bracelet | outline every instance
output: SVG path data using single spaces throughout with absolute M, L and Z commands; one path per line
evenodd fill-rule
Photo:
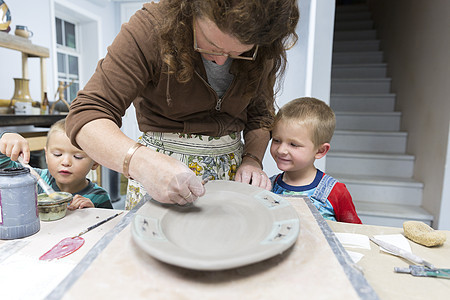
M 132 147 L 130 147 L 124 159 L 123 164 L 123 174 L 126 178 L 131 179 L 132 179 L 129 173 L 129 167 L 131 159 L 134 154 L 139 147 L 143 146 L 143 145 L 139 143 L 135 143 Z
M 261 168 L 261 170 L 263 169 L 263 165 L 260 159 L 254 155 L 248 152 L 245 152 L 242 156 L 242 158 L 247 157 L 251 158 L 257 162 Z

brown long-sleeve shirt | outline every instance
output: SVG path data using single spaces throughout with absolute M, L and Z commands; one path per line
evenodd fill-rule
M 164 8 L 163 4 L 147 3 L 124 25 L 108 50 L 106 57 L 100 60 L 95 73 L 73 102 L 66 123 L 66 131 L 72 142 L 76 145 L 75 139 L 78 132 L 85 124 L 97 119 L 110 119 L 120 127 L 126 110 L 132 103 L 135 104 L 138 124 L 141 131 L 193 133 L 214 136 L 222 136 L 233 132 L 248 131 L 261 128 L 261 119 L 269 115 L 265 103 L 266 99 L 273 99 L 273 94 L 265 96 L 262 88 L 253 99 L 245 100 L 242 96 L 248 83 L 246 79 L 235 75 L 232 83 L 221 100 L 220 110 L 216 109 L 219 98 L 207 81 L 206 72 L 199 54 L 195 64 L 195 73 L 193 79 L 184 84 L 178 82 L 174 76 L 167 76 L 167 66 L 161 60 L 158 43 L 158 23 L 164 15 Z M 259 87 L 267 85 L 274 81 L 268 78 L 272 65 L 267 61 L 264 74 L 260 80 Z

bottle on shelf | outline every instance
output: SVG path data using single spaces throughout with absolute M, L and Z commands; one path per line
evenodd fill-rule
M 47 92 L 44 92 L 44 97 L 41 104 L 41 108 L 40 113 L 41 115 L 45 115 L 49 114 L 49 101 L 47 96 Z

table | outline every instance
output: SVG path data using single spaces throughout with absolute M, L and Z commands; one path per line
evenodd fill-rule
M 297 243 L 285 253 L 262 262 L 230 270 L 218 271 L 197 271 L 185 269 L 159 262 L 140 249 L 132 240 L 130 225 L 124 228 L 93 262 L 80 278 L 70 277 L 66 278 L 67 283 L 75 283 L 54 292 L 49 299 L 70 299 L 99 298 L 113 296 L 120 299 L 143 299 L 149 297 L 155 299 L 264 299 L 298 299 L 302 295 L 307 299 L 327 299 L 339 289 L 339 295 L 348 299 L 359 299 L 358 292 L 361 291 L 366 294 L 368 299 L 377 299 L 375 295 L 371 295 L 371 288 L 357 280 L 351 281 L 333 252 L 305 201 L 301 200 L 292 202 L 301 219 L 301 228 Z M 348 270 L 356 279 L 365 280 L 354 270 Z M 352 284 L 363 288 L 356 291 Z M 102 284 L 94 284 L 101 277 Z M 144 204 L 140 209 L 146 209 Z
M 145 203 L 141 203 L 125 215 L 101 226 L 89 242 L 86 234 L 86 244 L 76 253 L 67 257 L 72 265 L 70 271 L 60 275 L 47 299 L 95 299 L 99 298 L 132 299 L 331 299 L 441 299 L 450 294 L 450 280 L 433 278 L 414 277 L 408 274 L 398 274 L 393 272 L 393 266 L 403 267 L 409 264 L 400 258 L 380 252 L 378 247 L 371 243 L 371 250 L 351 250 L 365 254 L 355 267 L 333 232 L 358 233 L 368 235 L 402 233 L 402 228 L 361 225 L 325 221 L 307 199 L 293 197 L 289 199 L 299 215 L 301 224 L 299 237 L 295 245 L 284 253 L 259 263 L 230 270 L 209 272 L 188 270 L 160 262 L 143 251 L 134 243 L 131 235 L 130 224 L 135 214 L 145 207 Z M 96 209 L 86 209 L 73 212 L 59 222 L 46 223 L 34 237 L 45 238 L 51 228 L 59 230 L 51 239 L 55 243 L 64 237 L 70 236 L 87 226 L 92 225 L 92 217 L 101 212 L 103 217 L 115 211 Z M 428 248 L 410 242 L 413 253 L 426 259 L 439 267 L 450 267 L 450 232 L 446 232 L 448 240 L 444 246 L 436 248 Z M 40 254 L 47 248 L 36 239 L 22 250 Z M 0 268 L 2 268 L 1 251 L 5 242 L 0 240 Z M 65 259 L 59 264 L 66 264 Z
M 121 211 L 108 209 L 87 208 L 73 211 L 67 211 L 67 215 L 62 219 L 50 222 L 41 222 L 41 229 L 35 234 L 22 239 L 10 240 L 0 240 L 0 294 L 2 299 L 42 299 L 56 287 L 60 284 L 61 280 L 68 274 L 72 273 L 74 269 L 94 246 L 100 240 L 118 224 L 125 214 L 122 214 L 82 236 L 85 240 L 84 245 L 74 253 L 60 260 L 54 261 L 39 261 L 39 257 L 46 252 L 64 238 L 74 236 L 88 227 Z
M 358 263 L 362 270 L 366 279 L 376 292 L 381 299 L 446 299 L 450 294 L 450 280 L 441 278 L 421 277 L 417 277 L 407 274 L 394 273 L 394 267 L 408 267 L 409 262 L 401 258 L 388 254 L 380 252 L 379 247 L 371 243 L 371 250 L 360 250 L 353 248 L 346 249 L 363 254 L 365 255 Z M 430 248 L 410 241 L 412 253 L 419 256 L 440 268 L 450 268 L 450 231 L 445 231 L 447 239 L 443 246 Z M 334 232 L 341 232 L 363 234 L 368 236 L 394 234 L 403 234 L 403 228 L 351 224 L 326 221 Z

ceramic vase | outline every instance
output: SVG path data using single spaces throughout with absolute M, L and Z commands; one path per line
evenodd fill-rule
M 29 79 L 19 78 L 14 78 L 15 88 L 14 94 L 11 100 L 11 105 L 14 105 L 15 114 L 24 115 L 28 114 L 32 114 L 32 100 L 30 95 L 29 86 Z

